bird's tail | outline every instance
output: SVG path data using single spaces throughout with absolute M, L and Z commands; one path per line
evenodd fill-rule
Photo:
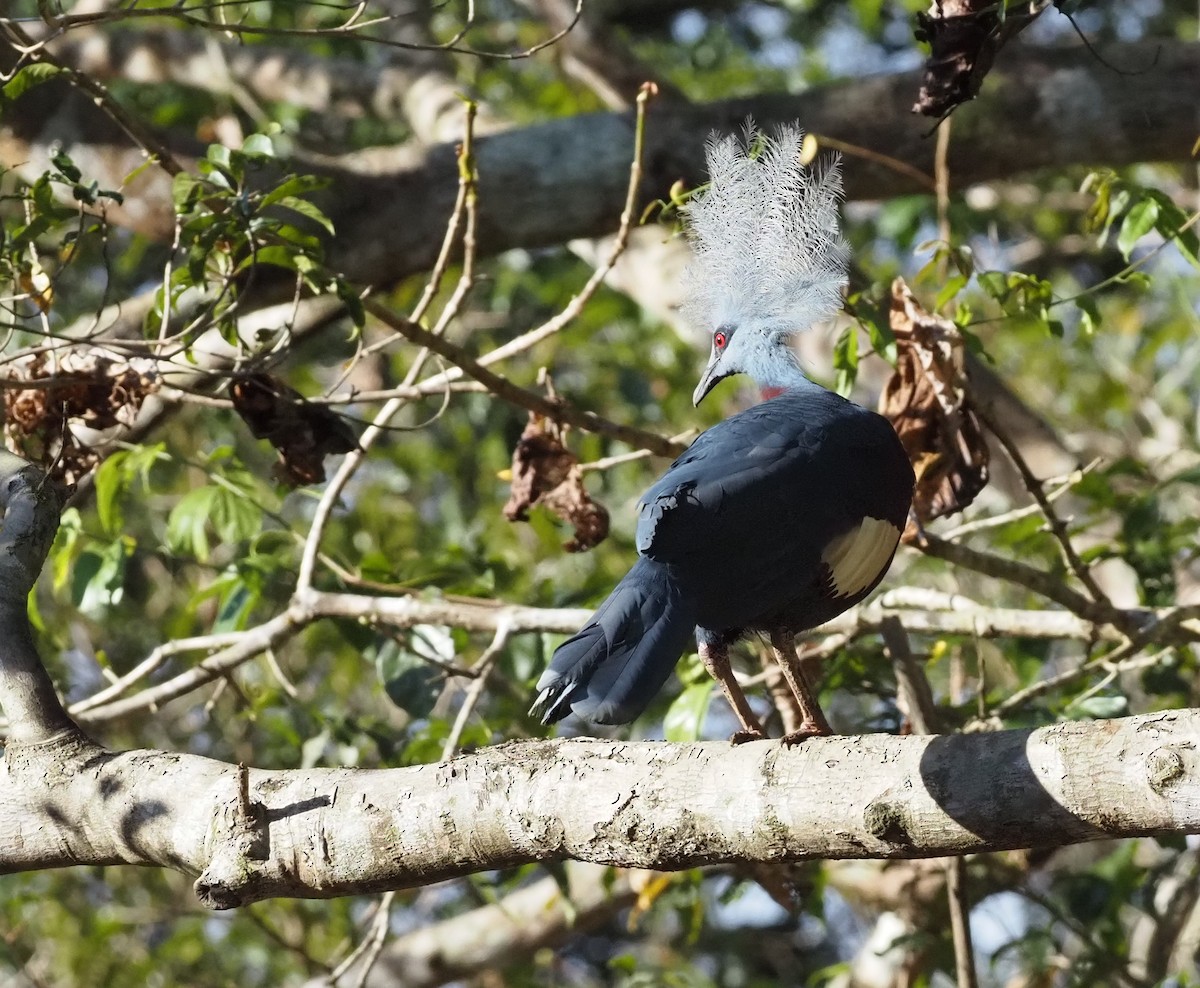
M 537 685 L 538 696 L 530 712 L 545 724 L 556 722 L 572 711 L 591 723 L 624 724 L 638 716 L 662 687 L 694 633 L 695 613 L 665 566 L 641 557 L 580 632 L 559 647 Z

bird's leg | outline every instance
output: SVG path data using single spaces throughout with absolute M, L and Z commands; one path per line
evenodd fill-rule
M 834 733 L 819 704 L 796 653 L 793 635 L 783 629 L 774 629 L 770 636 L 771 644 L 789 687 L 795 696 L 802 712 L 802 721 L 796 729 L 782 738 L 783 744 L 791 746 L 813 736 L 829 736 Z
M 738 744 L 748 741 L 766 739 L 766 734 L 740 686 L 734 677 L 728 656 L 727 645 L 703 641 L 698 641 L 699 656 L 709 672 L 720 685 L 728 701 L 742 725 L 743 730 L 736 732 L 731 738 L 731 743 Z

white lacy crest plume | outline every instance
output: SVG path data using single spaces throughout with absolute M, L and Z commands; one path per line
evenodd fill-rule
M 802 129 L 792 124 L 765 135 L 748 122 L 744 135 L 711 136 L 706 151 L 711 186 L 686 207 L 688 235 L 695 257 L 683 274 L 685 294 L 683 316 L 706 333 L 721 325 L 739 326 L 749 320 L 785 323 L 789 329 L 802 330 L 833 315 L 839 308 L 850 250 L 840 236 L 837 207 L 842 193 L 839 159 L 832 156 L 807 168 L 801 161 Z

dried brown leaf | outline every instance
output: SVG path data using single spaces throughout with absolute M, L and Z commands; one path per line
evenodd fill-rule
M 514 449 L 510 498 L 502 511 L 509 521 L 527 521 L 530 507 L 539 504 L 574 527 L 574 537 L 563 544 L 566 551 L 575 552 L 590 549 L 606 538 L 609 530 L 609 517 L 606 509 L 592 499 L 584 485 L 578 458 L 563 445 L 563 430 L 556 423 L 531 412 L 528 424 Z
M 60 353 L 31 353 L 4 365 L 3 377 L 24 386 L 3 388 L 6 442 L 15 452 L 46 467 L 54 480 L 69 484 L 77 483 L 103 457 L 95 438 L 79 439 L 73 428 L 99 432 L 119 426 L 132 426 L 147 396 L 159 389 L 156 367 L 151 360 L 124 357 L 98 348 L 82 348 Z
M 927 116 L 940 118 L 962 103 L 975 98 L 986 75 L 993 63 L 997 47 L 997 29 L 999 21 L 992 3 L 956 2 L 937 3 L 929 14 L 917 13 L 917 39 L 929 42 L 930 48 L 917 101 L 912 110 Z
M 955 323 L 925 311 L 902 279 L 896 279 L 892 286 L 890 326 L 897 343 L 897 366 L 880 399 L 880 412 L 891 421 L 909 456 L 917 478 L 912 508 L 921 524 L 966 508 L 987 483 L 989 452 L 977 417 L 971 406 L 964 364 L 964 338 Z M 905 539 L 910 541 L 915 534 L 911 522 Z
M 311 403 L 298 392 L 271 375 L 261 372 L 232 381 L 229 389 L 235 410 L 246 423 L 255 438 L 268 440 L 276 449 L 280 458 L 276 466 L 276 475 L 281 482 L 293 486 L 323 482 L 325 478 L 324 461 L 326 456 L 350 452 L 358 447 L 357 438 L 344 421 L 328 407 Z

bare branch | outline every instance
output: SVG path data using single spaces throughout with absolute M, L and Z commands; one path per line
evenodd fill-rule
M 78 728 L 66 713 L 32 640 L 27 611 L 27 598 L 37 580 L 56 533 L 65 492 L 46 480 L 45 473 L 5 450 L 0 450 L 0 508 L 5 512 L 0 530 L 0 703 L 8 719 L 11 738 L 18 743 L 41 744 L 66 734 L 78 735 Z
M 1192 742 L 1200 728 L 1200 712 L 1186 709 L 1096 723 L 1063 723 L 1040 729 L 943 736 L 819 737 L 791 750 L 775 742 L 679 744 L 568 740 L 509 743 L 434 765 L 366 772 L 352 769 L 249 771 L 250 824 L 238 812 L 238 767 L 191 755 L 10 744 L 0 771 L 0 872 L 83 864 L 150 863 L 200 876 L 195 889 L 206 906 L 229 907 L 274 896 L 331 897 L 426 884 L 460 875 L 536 861 L 567 860 L 667 870 L 730 862 L 778 862 L 851 857 L 913 858 L 1200 830 L 1200 756 Z
M 993 72 L 995 85 L 958 113 L 948 165 L 957 183 L 966 184 L 1003 178 L 1049 166 L 1103 160 L 1115 167 L 1132 161 L 1187 160 L 1194 137 L 1192 93 L 1200 89 L 1200 43 L 1164 43 L 1158 65 L 1134 84 L 1100 67 L 1085 50 L 1014 48 Z M 634 132 L 633 114 L 595 113 L 518 128 L 480 138 L 478 152 L 481 180 L 480 257 L 514 247 L 531 247 L 602 235 L 615 228 L 622 209 Z M 798 95 L 773 94 L 696 106 L 664 102 L 655 109 L 647 137 L 642 199 L 666 198 L 674 181 L 701 182 L 702 142 L 712 129 L 735 130 L 749 114 L 765 126 L 800 119 L 815 133 L 898 160 L 925 176 L 933 175 L 934 143 L 925 139 L 926 124 L 906 113 L 920 73 L 904 73 L 830 84 Z M 338 230 L 328 257 L 332 266 L 362 284 L 385 284 L 433 265 L 458 188 L 452 143 L 423 149 L 381 148 L 368 165 L 328 166 L 334 184 L 323 204 Z M 69 107 L 53 80 L 5 111 L 5 152 L 24 175 L 40 175 L 61 120 L 85 118 L 87 107 Z M 847 170 L 847 194 L 850 199 L 879 198 L 930 188 L 928 184 L 885 163 L 862 158 Z M 173 228 L 168 181 L 138 197 L 147 212 L 119 220 L 169 237 Z M 102 186 L 116 187 L 136 163 L 116 156 L 95 161 L 98 169 L 111 159 L 111 173 L 92 173 Z M 1154 45 L 1113 45 L 1115 59 L 1141 61 Z M 84 139 L 97 148 L 120 144 L 120 135 L 85 133 Z M 1025 140 L 1014 144 L 1004 123 L 1019 118 Z M 64 104 L 59 112 L 48 114 L 51 99 Z
M 369 301 L 365 304 L 370 313 L 411 341 L 441 355 L 469 376 L 483 384 L 489 392 L 510 403 L 560 423 L 565 423 L 587 431 L 622 441 L 665 457 L 677 457 L 687 446 L 657 434 L 610 421 L 590 411 L 578 408 L 559 398 L 546 397 L 520 387 L 502 376 L 489 370 L 455 344 L 426 330 L 376 303 Z
M 565 890 L 555 878 L 549 876 L 505 896 L 500 900 L 399 937 L 383 950 L 374 972 L 366 979 L 365 988 L 434 988 L 532 954 L 537 948 L 557 946 L 572 936 L 594 930 L 629 906 L 638 898 L 627 873 L 589 864 L 568 861 L 565 871 Z M 350 979 L 334 980 L 334 988 L 348 988 Z
M 1065 585 L 1053 574 L 1021 562 L 974 549 L 959 543 L 950 542 L 924 532 L 917 547 L 925 553 L 977 572 L 1024 587 L 1060 605 L 1078 616 L 1099 624 L 1109 624 L 1126 633 L 1134 633 L 1143 622 L 1143 616 L 1137 612 L 1119 609 L 1103 600 L 1092 600 Z

